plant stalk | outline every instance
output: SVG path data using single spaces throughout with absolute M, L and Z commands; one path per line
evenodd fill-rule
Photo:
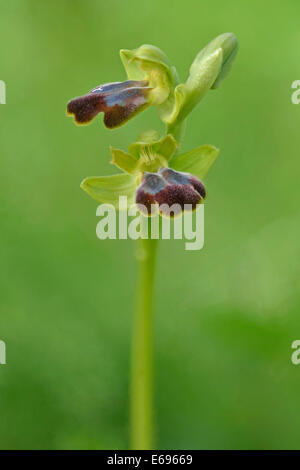
M 137 306 L 133 320 L 132 353 L 131 360 L 131 387 L 130 391 L 131 419 L 131 448 L 137 450 L 149 450 L 153 449 L 154 443 L 154 411 L 153 388 L 153 317 L 152 312 L 153 290 L 157 244 L 158 240 L 149 238 L 139 240 L 140 245 L 140 249 L 138 253 L 139 265 L 139 276 Z M 148 228 L 151 222 L 149 217 Z
M 186 126 L 186 119 L 182 121 L 181 121 L 178 123 L 175 122 L 173 125 L 167 125 L 166 130 L 166 134 L 170 134 L 174 137 L 178 144 L 179 145 L 182 143 L 185 132 Z

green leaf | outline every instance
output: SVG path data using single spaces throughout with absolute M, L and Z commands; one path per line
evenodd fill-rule
M 134 200 L 136 185 L 136 180 L 133 176 L 125 174 L 117 174 L 117 175 L 97 177 L 89 177 L 84 179 L 81 184 L 81 187 L 87 194 L 100 203 L 107 204 L 111 204 L 119 210 L 119 196 L 127 196 L 128 200 L 128 205 L 132 204 Z
M 137 164 L 138 162 L 136 158 L 129 154 L 119 149 L 116 149 L 110 146 L 110 150 L 112 158 L 111 163 L 118 167 L 119 168 L 123 171 L 129 174 L 134 175 L 137 173 Z
M 194 175 L 200 179 L 203 179 L 219 154 L 219 150 L 215 147 L 211 145 L 206 144 L 198 147 L 190 151 L 180 155 L 176 155 L 171 159 L 170 163 L 170 167 L 178 171 L 187 172 Z

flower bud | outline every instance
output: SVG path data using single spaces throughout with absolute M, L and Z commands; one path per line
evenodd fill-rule
M 100 112 L 104 112 L 104 124 L 109 128 L 119 127 L 128 120 L 147 107 L 150 103 L 149 98 L 150 88 L 147 81 L 130 81 L 110 83 L 98 86 L 85 95 L 72 99 L 67 106 L 67 115 L 73 115 L 77 124 L 87 124 L 92 121 L 95 116 Z
M 205 58 L 214 53 L 216 50 L 221 49 L 222 51 L 222 62 L 220 70 L 216 79 L 210 88 L 214 89 L 220 86 L 221 82 L 225 79 L 229 72 L 232 66 L 234 60 L 237 54 L 238 48 L 238 42 L 236 36 L 232 33 L 225 33 L 218 36 L 214 39 L 203 49 L 199 53 L 196 57 L 191 67 L 190 73 L 195 73 L 205 59 Z
M 174 102 L 161 114 L 161 118 L 167 125 L 168 131 L 176 136 L 176 129 L 187 117 L 190 113 L 210 89 L 217 88 L 228 74 L 237 53 L 238 47 L 237 37 L 232 33 L 226 33 L 217 37 L 198 53 L 190 68 L 190 73 L 186 83 L 182 83 L 176 86 L 174 92 Z

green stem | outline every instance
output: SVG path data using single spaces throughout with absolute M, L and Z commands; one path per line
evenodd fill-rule
M 186 118 L 185 120 L 178 122 L 180 123 L 175 122 L 175 123 L 171 125 L 167 125 L 166 129 L 166 133 L 168 134 L 172 134 L 175 139 L 179 145 L 181 144 L 184 136 L 186 125 Z
M 138 301 L 133 323 L 133 329 L 131 367 L 131 449 L 142 450 L 153 449 L 154 443 L 153 437 L 154 431 L 153 421 L 154 415 L 153 408 L 153 327 L 152 304 L 155 264 L 157 241 L 159 240 L 149 238 L 140 240 L 139 264 L 140 274 L 138 289 Z

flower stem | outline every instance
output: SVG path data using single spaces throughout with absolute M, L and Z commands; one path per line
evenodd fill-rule
M 140 277 L 139 280 L 137 306 L 133 322 L 132 352 L 131 363 L 131 448 L 138 450 L 143 450 L 153 449 L 154 442 L 153 437 L 154 431 L 153 420 L 154 416 L 153 407 L 153 327 L 152 304 L 156 252 L 158 240 L 149 238 L 140 240 L 140 251 L 138 252 Z
M 186 125 L 186 119 L 183 121 L 178 122 L 180 123 L 175 123 L 171 125 L 167 125 L 166 129 L 166 133 L 169 134 L 173 135 L 173 136 L 179 145 L 181 144 L 184 136 Z

